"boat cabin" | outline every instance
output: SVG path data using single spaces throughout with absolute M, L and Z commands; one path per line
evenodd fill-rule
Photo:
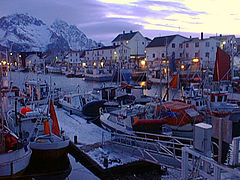
M 29 81 L 25 83 L 25 90 L 24 90 L 27 96 L 31 98 L 33 100 L 42 100 L 47 98 L 48 96 L 49 91 L 49 87 L 47 83 L 46 82 L 38 81 Z

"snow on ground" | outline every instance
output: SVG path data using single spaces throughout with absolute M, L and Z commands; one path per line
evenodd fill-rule
M 108 160 L 108 168 L 111 167 L 128 163 L 128 162 L 132 162 L 138 160 L 137 158 L 132 157 L 125 155 L 121 153 L 117 153 L 112 151 L 105 148 L 102 148 L 100 147 L 86 153 L 99 164 L 103 168 L 105 168 L 103 164 L 104 164 L 104 158 L 107 158 Z
M 88 122 L 84 119 L 75 115 L 68 115 L 70 114 L 66 111 L 60 108 L 55 108 L 57 116 L 59 123 L 60 128 L 62 128 L 65 132 L 65 133 L 72 141 L 74 140 L 74 136 L 77 136 L 78 142 L 84 144 L 92 144 L 103 141 L 102 140 L 102 135 L 104 132 L 104 140 L 110 140 L 110 133 L 101 128 L 96 125 L 92 123 L 86 123 Z

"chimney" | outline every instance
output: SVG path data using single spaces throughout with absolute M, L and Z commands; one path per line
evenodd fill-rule
M 125 31 L 123 31 L 123 34 L 125 34 Z
M 130 34 L 131 33 L 134 31 L 130 30 Z
M 203 32 L 201 32 L 201 40 L 203 40 Z

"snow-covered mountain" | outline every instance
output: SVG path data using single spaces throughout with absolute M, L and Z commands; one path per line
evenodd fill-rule
M 84 49 L 88 49 L 92 48 L 97 47 L 97 43 L 96 42 L 92 40 L 87 38 L 87 36 L 83 33 L 74 25 L 68 25 L 65 21 L 59 20 L 55 20 L 51 26 L 51 30 L 57 34 L 58 36 L 62 36 L 68 43 L 71 49 L 74 50 Z
M 85 34 L 80 31 L 77 27 L 73 25 L 69 25 L 65 22 L 61 20 L 56 20 L 53 24 L 49 26 L 43 22 L 43 21 L 25 14 L 16 14 L 0 18 L 0 45 L 20 51 L 41 51 L 56 50 L 54 51 L 62 50 L 66 50 L 70 49 L 75 50 L 87 49 L 97 47 L 97 43 L 87 38 Z

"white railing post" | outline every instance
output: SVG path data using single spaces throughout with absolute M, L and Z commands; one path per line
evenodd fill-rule
M 182 147 L 182 155 L 181 170 L 181 180 L 188 180 L 188 152 L 186 151 L 186 147 Z
M 213 180 L 220 180 L 221 178 L 221 173 L 220 168 L 215 165 L 214 168 L 214 172 L 213 176 L 214 174 Z
M 234 138 L 233 139 L 233 155 L 232 159 L 233 157 L 232 164 L 234 166 L 238 166 L 239 164 L 239 145 L 240 137 L 236 137 Z

